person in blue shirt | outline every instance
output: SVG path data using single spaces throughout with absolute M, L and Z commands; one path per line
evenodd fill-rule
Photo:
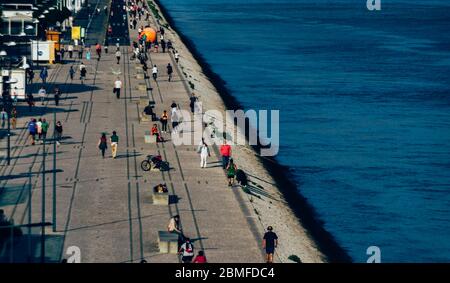
M 48 76 L 48 72 L 46 67 L 45 67 L 41 70 L 40 75 L 40 77 L 43 83 L 45 84 L 46 82 L 46 80 Z
M 29 136 L 31 137 L 31 144 L 34 145 L 35 143 L 35 136 L 37 132 L 37 128 L 36 119 L 31 119 L 31 120 L 28 125 Z

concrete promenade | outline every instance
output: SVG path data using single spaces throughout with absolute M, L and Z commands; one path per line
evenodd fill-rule
M 115 46 L 110 45 L 108 54 L 103 53 L 99 62 L 93 46 L 91 60 L 74 58 L 61 65 L 52 65 L 49 71 L 48 92 L 58 85 L 62 91 L 62 98 L 59 106 L 55 106 L 52 93 L 43 105 L 38 101 L 31 113 L 23 102 L 19 107 L 18 128 L 12 132 L 12 160 L 9 166 L 2 160 L 0 171 L 0 208 L 18 224 L 26 224 L 29 220 L 28 208 L 31 204 L 31 222 L 40 222 L 43 186 L 42 171 L 44 146 L 38 143 L 32 147 L 27 140 L 28 133 L 26 126 L 30 118 L 45 117 L 50 124 L 48 143 L 46 147 L 45 220 L 52 223 L 52 202 L 53 142 L 51 138 L 54 128 L 53 111 L 57 120 L 62 122 L 64 130 L 62 144 L 56 148 L 56 232 L 52 232 L 52 226 L 46 227 L 46 262 L 58 262 L 66 256 L 67 247 L 74 246 L 81 248 L 81 262 L 138 262 L 142 259 L 152 262 L 179 262 L 177 255 L 159 254 L 157 243 L 158 230 L 164 231 L 171 216 L 179 213 L 184 233 L 193 240 L 196 251 L 203 249 L 210 262 L 264 262 L 259 235 L 249 223 L 247 218 L 255 217 L 243 199 L 235 196 L 242 194 L 239 187 L 229 188 L 223 171 L 220 166 L 220 158 L 212 150 L 207 169 L 200 168 L 200 158 L 196 151 L 197 145 L 187 146 L 175 146 L 170 141 L 170 134 L 162 134 L 169 142 L 154 144 L 144 144 L 144 131 L 150 131 L 153 122 L 139 122 L 138 104 L 142 96 L 156 102 L 155 111 L 159 117 L 164 109 L 170 113 L 170 105 L 174 100 L 183 109 L 189 109 L 189 92 L 172 55 L 168 53 L 149 53 L 149 79 L 136 78 L 141 65 L 131 60 L 131 50 L 129 46 L 121 46 L 122 57 L 120 64 L 116 64 L 114 54 Z M 11 248 L 2 249 L 0 261 L 27 261 L 27 253 L 31 251 L 33 261 L 40 261 L 40 228 L 33 228 L 30 243 L 26 237 L 27 229 L 23 228 L 25 236 Z M 151 188 L 160 183 L 167 183 L 170 193 L 177 196 L 179 200 L 167 206 L 153 205 L 151 199 Z M 141 171 L 140 164 L 148 154 L 161 154 L 164 160 L 170 161 L 171 170 L 167 172 Z M 112 160 L 109 143 L 105 160 L 101 156 L 97 144 L 102 132 L 107 133 L 108 142 L 113 129 L 119 136 L 118 157 Z M 80 83 L 78 66 L 81 60 L 87 67 L 87 78 L 84 85 Z M 123 83 L 120 100 L 112 92 L 114 82 L 118 76 Z M 175 67 L 172 82 L 167 81 L 166 66 L 169 62 Z M 155 83 L 151 77 L 151 67 L 155 63 L 159 69 L 159 77 Z M 28 171 L 31 166 L 32 198 L 27 197 Z M 77 71 L 74 81 L 70 81 L 68 69 L 72 65 Z M 131 41 L 136 40 L 137 30 L 129 30 Z M 7 145 L 2 139 L 1 148 Z M 139 21 L 138 26 L 145 25 Z

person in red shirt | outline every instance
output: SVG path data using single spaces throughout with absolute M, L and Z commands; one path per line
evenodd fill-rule
M 95 49 L 96 47 L 96 51 L 98 56 L 97 60 L 99 61 L 101 57 L 101 45 L 98 43 L 97 42 Z
M 205 256 L 204 254 L 204 250 L 203 252 L 202 250 L 198 252 L 198 254 L 193 261 L 193 263 L 207 263 L 207 261 Z
M 223 169 L 226 169 L 228 165 L 231 154 L 231 146 L 226 143 L 226 140 L 224 140 L 223 143 L 220 148 L 220 152 L 222 156 L 222 165 Z
M 162 138 L 159 133 L 159 131 L 156 124 L 153 124 L 153 126 L 151 130 L 151 134 L 156 136 L 156 141 L 158 142 L 162 142 Z

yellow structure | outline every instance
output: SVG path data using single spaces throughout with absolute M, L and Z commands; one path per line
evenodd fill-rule
M 72 40 L 79 40 L 81 37 L 81 27 L 79 26 L 73 26 L 72 29 Z

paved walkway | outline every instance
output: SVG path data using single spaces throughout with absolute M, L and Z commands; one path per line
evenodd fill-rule
M 56 233 L 52 232 L 51 226 L 46 228 L 46 262 L 60 261 L 69 246 L 80 247 L 82 262 L 137 262 L 144 258 L 149 262 L 178 262 L 178 256 L 158 253 L 157 232 L 165 229 L 171 215 L 180 214 L 184 233 L 193 239 L 197 250 L 204 249 L 209 262 L 263 262 L 260 246 L 247 220 L 246 206 L 236 200 L 242 192 L 236 193 L 226 185 L 224 173 L 219 165 L 219 157 L 213 154 L 209 161 L 210 168 L 201 169 L 195 146 L 174 146 L 170 141 L 159 144 L 144 144 L 144 132 L 150 130 L 152 122 L 139 122 L 137 105 L 141 96 L 146 96 L 156 102 L 156 112 L 159 116 L 165 108 L 169 113 L 171 101 L 176 101 L 182 109 L 189 109 L 188 89 L 180 76 L 180 70 L 175 69 L 173 81 L 169 83 L 164 69 L 168 62 L 175 66 L 174 58 L 168 53 L 151 53 L 149 65 L 156 64 L 161 72 L 157 82 L 136 78 L 137 64 L 130 60 L 131 54 L 128 46 L 121 46 L 122 58 L 120 64 L 115 64 L 114 48 L 110 46 L 110 54 L 104 54 L 98 62 L 94 50 L 92 61 L 83 60 L 88 71 L 86 84 L 81 85 L 76 73 L 73 83 L 68 76 L 68 70 L 71 64 L 78 69 L 79 58 L 64 65 L 54 65 L 50 70 L 49 86 L 57 84 L 62 88 L 63 94 L 60 105 L 56 107 L 52 99 L 43 105 L 39 103 L 32 113 L 27 113 L 27 106 L 19 107 L 18 129 L 13 131 L 12 143 L 13 147 L 11 166 L 6 166 L 4 160 L 0 169 L 0 208 L 17 223 L 28 223 L 28 208 L 31 203 L 33 223 L 41 222 L 43 145 L 30 146 L 27 142 L 26 124 L 30 117 L 45 117 L 50 123 L 49 135 L 53 132 L 53 112 L 57 111 L 56 118 L 64 124 L 64 140 L 56 151 L 57 201 L 57 218 Z M 15 244 L 13 254 L 6 248 L 0 255 L 0 261 L 25 261 L 30 246 L 34 261 L 40 261 L 39 228 L 33 228 L 29 246 L 27 236 Z M 45 198 L 46 207 L 45 220 L 52 222 L 52 174 L 53 142 L 46 146 L 46 175 Z M 107 158 L 103 159 L 96 145 L 102 132 L 107 133 L 108 139 L 114 129 L 120 137 L 117 159 L 111 159 L 108 147 Z M 142 172 L 140 164 L 147 154 L 160 153 L 170 164 L 172 168 L 169 172 Z M 165 206 L 152 205 L 150 190 L 158 183 L 167 183 L 170 193 L 178 196 L 178 202 Z M 118 76 L 123 82 L 121 98 L 117 99 L 112 92 L 113 82 Z M 32 199 L 28 199 L 28 170 L 32 167 Z M 138 90 L 139 84 L 145 84 L 150 90 Z M 137 32 L 131 29 L 130 36 L 134 38 Z

